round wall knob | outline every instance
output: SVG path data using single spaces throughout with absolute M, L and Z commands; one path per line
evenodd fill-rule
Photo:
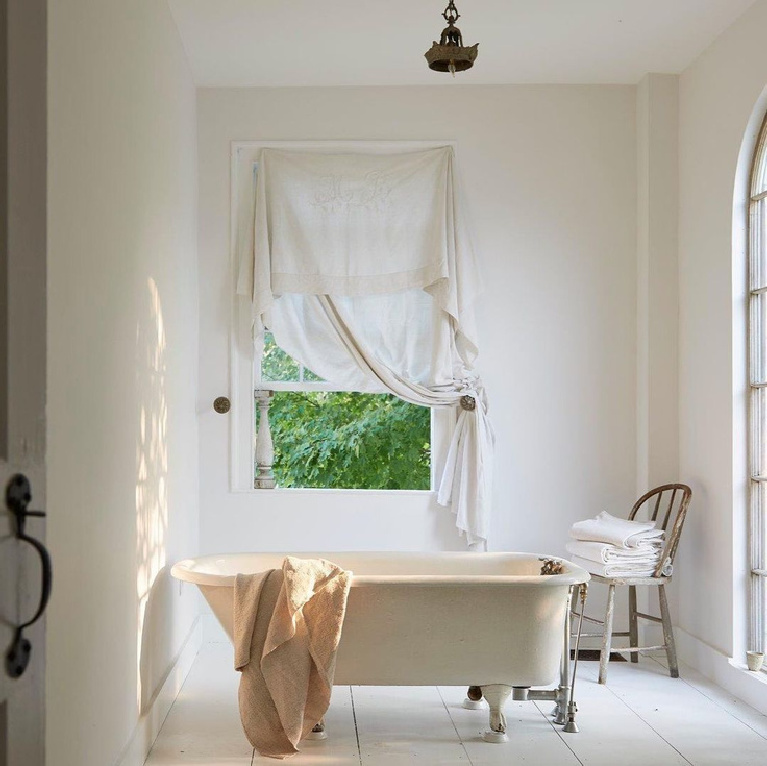
M 219 414 L 225 414 L 229 412 L 231 408 L 230 400 L 226 397 L 222 397 L 215 398 L 213 405 L 215 411 Z

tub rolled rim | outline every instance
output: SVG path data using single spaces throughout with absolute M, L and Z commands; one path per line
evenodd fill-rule
M 375 574 L 355 575 L 352 570 L 352 587 L 359 587 L 388 584 L 402 586 L 507 586 L 516 584 L 529 586 L 576 585 L 586 583 L 591 579 L 590 572 L 562 557 L 545 554 L 518 552 L 404 552 L 372 551 L 293 552 L 253 551 L 212 554 L 182 560 L 173 565 L 170 573 L 175 579 L 197 585 L 220 587 L 233 587 L 236 575 L 202 571 L 194 567 L 204 562 L 214 562 L 228 557 L 257 556 L 283 557 L 287 555 L 298 558 L 322 558 L 333 562 L 333 555 L 352 556 L 378 555 L 400 559 L 410 556 L 423 556 L 427 558 L 461 560 L 478 557 L 500 560 L 504 558 L 525 559 L 553 559 L 565 565 L 567 571 L 553 575 L 495 575 L 483 574 L 447 575 L 409 574 Z

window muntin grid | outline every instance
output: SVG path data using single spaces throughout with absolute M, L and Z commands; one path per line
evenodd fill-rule
M 767 118 L 762 127 L 752 166 L 749 211 L 749 252 L 748 263 L 749 307 L 748 371 L 749 379 L 749 437 L 750 509 L 749 542 L 750 570 L 749 649 L 764 651 L 767 646 Z

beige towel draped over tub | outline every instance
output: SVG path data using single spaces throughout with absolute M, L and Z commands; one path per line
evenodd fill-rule
M 330 703 L 336 655 L 351 581 L 351 574 L 324 560 L 302 560 L 286 556 L 282 569 L 247 575 L 238 574 L 235 579 L 234 620 L 235 668 L 240 671 L 239 701 L 242 724 L 247 738 L 263 757 L 286 758 L 298 752 L 296 745 L 324 717 Z

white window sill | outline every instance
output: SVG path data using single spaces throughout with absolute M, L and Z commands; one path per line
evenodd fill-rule
M 761 671 L 752 671 L 748 669 L 747 665 L 730 657 L 728 661 L 730 666 L 743 673 L 744 677 L 748 677 L 761 684 L 767 685 L 767 663 L 763 667 Z
M 399 497 L 404 496 L 425 496 L 434 495 L 436 498 L 436 491 L 432 490 L 396 490 L 374 489 L 348 489 L 326 488 L 286 488 L 264 489 L 249 488 L 247 489 L 235 489 L 231 490 L 232 494 L 272 495 L 277 494 L 352 494 L 372 496 L 382 495 L 395 496 Z

